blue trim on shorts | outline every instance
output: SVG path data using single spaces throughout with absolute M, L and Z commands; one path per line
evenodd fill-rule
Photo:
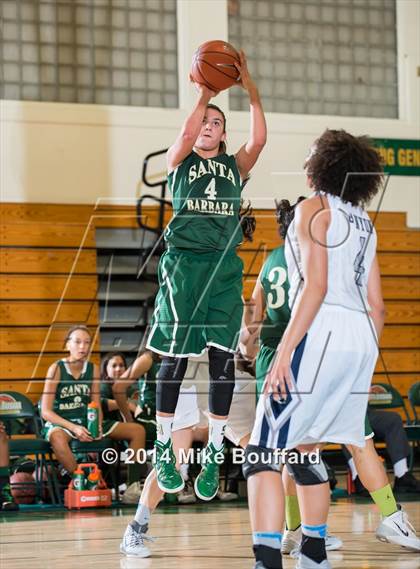
M 270 428 L 266 417 L 264 413 L 261 429 L 260 434 L 259 446 L 266 448 L 270 429 Z
M 307 337 L 307 333 L 303 338 L 296 348 L 293 356 L 291 364 L 291 368 L 295 382 L 296 386 L 298 385 L 298 378 L 300 366 L 304 351 L 306 343 Z M 277 448 L 281 449 L 285 447 L 287 441 L 291 418 L 291 416 L 280 429 L 277 444 Z M 292 398 L 288 390 L 288 399 L 284 408 L 286 408 Z

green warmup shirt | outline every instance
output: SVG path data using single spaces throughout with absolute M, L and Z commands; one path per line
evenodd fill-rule
M 91 390 L 94 366 L 91 362 L 86 362 L 82 372 L 80 376 L 77 380 L 68 372 L 64 361 L 61 360 L 57 362 L 60 369 L 60 380 L 57 386 L 53 407 L 53 411 L 67 420 L 73 423 L 85 426 L 87 425 L 87 407 L 91 400 Z
M 138 405 L 141 407 L 142 411 L 136 418 L 137 422 L 143 425 L 146 431 L 146 443 L 152 443 L 156 437 L 156 376 L 160 366 L 160 363 L 154 363 L 148 372 L 138 380 L 138 388 L 139 392 L 138 399 Z
M 290 319 L 290 311 L 288 301 L 288 297 L 289 285 L 287 277 L 287 267 L 284 252 L 284 245 L 273 250 L 265 262 L 260 275 L 260 282 L 264 291 L 264 295 L 266 302 L 266 313 L 260 336 L 261 343 L 276 349 L 282 337 Z
M 144 414 L 146 411 L 148 415 L 155 415 L 156 409 L 156 378 L 160 365 L 159 363 L 154 363 L 147 373 L 138 380 L 138 404 L 142 409 Z
M 290 319 L 290 311 L 288 303 L 288 298 L 289 284 L 287 278 L 287 267 L 284 252 L 284 247 L 282 246 L 273 250 L 265 262 L 260 275 L 260 282 L 263 289 L 266 307 L 266 312 L 260 335 L 260 349 L 256 361 L 256 376 L 257 398 L 262 390 L 266 375 L 270 368 L 277 347 L 282 337 Z
M 241 191 L 243 186 L 234 155 L 221 154 L 211 159 L 203 159 L 197 153 L 193 152 L 168 176 L 168 185 L 172 194 L 173 210 L 173 216 L 164 233 L 165 240 L 170 248 L 187 249 L 198 252 L 223 251 L 227 249 L 235 249 L 242 241 L 242 232 L 239 220 L 240 201 Z
M 101 405 L 104 419 L 107 419 L 122 422 L 122 417 L 119 410 L 110 411 L 108 407 L 108 400 L 115 400 L 112 389 L 113 382 L 102 379 L 100 388 L 101 396 Z M 129 398 L 134 391 L 135 387 L 130 385 L 127 391 L 127 395 Z

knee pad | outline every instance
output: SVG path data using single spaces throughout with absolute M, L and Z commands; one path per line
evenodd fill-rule
M 210 378 L 209 399 L 209 411 L 213 414 L 226 417 L 229 413 L 235 384 L 234 361 L 234 354 L 218 348 L 212 347 L 209 350 L 209 374 Z
M 270 449 L 254 445 L 248 445 L 245 450 L 245 458 L 242 469 L 245 480 L 258 473 L 266 471 L 271 471 L 279 473 L 281 472 L 281 461 L 277 452 Z
M 161 412 L 174 414 L 179 397 L 179 393 L 182 381 L 185 375 L 188 363 L 188 358 L 163 357 L 156 381 L 156 409 Z
M 304 486 L 309 485 L 317 485 L 325 483 L 329 480 L 326 466 L 321 455 L 319 463 L 314 463 L 310 461 L 307 453 L 301 453 L 296 450 L 288 453 L 286 461 L 286 466 L 291 477 L 295 480 L 296 484 Z

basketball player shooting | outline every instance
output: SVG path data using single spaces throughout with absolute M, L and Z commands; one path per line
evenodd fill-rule
M 234 156 L 226 153 L 226 118 L 223 111 L 209 101 L 218 93 L 203 84 L 194 82 L 198 93 L 197 102 L 167 154 L 168 183 L 173 199 L 174 215 L 164 234 L 168 250 L 162 255 L 159 266 L 159 288 L 147 348 L 163 356 L 157 380 L 156 398 L 157 418 L 157 440 L 155 444 L 155 467 L 159 488 L 166 493 L 176 493 L 183 489 L 184 481 L 177 468 L 172 446 L 172 426 L 181 384 L 187 368 L 188 356 L 199 356 L 208 348 L 210 381 L 209 396 L 209 441 L 204 453 L 202 469 L 195 482 L 195 492 L 202 500 L 210 500 L 217 494 L 219 482 L 219 465 L 223 457 L 223 438 L 234 389 L 234 356 L 237 346 L 243 308 L 241 299 L 243 263 L 235 251 L 242 240 L 242 229 L 238 221 L 242 188 L 266 143 L 266 125 L 258 90 L 249 73 L 245 56 L 242 51 L 235 66 L 241 80 L 237 81 L 249 94 L 251 122 L 249 139 Z M 217 83 L 217 72 L 211 66 L 212 84 Z

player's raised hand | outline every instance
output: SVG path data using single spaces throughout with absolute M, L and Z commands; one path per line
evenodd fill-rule
M 246 57 L 244 51 L 240 50 L 239 54 L 240 60 L 240 64 L 235 62 L 234 64 L 238 71 L 239 75 L 238 85 L 241 85 L 246 91 L 250 92 L 250 90 L 257 89 L 256 85 L 253 80 L 250 74 L 248 69 Z
M 194 80 L 191 74 L 189 76 L 190 81 L 194 84 L 194 85 L 198 93 L 201 95 L 207 96 L 209 100 L 210 99 L 217 96 L 220 92 L 212 90 L 204 84 L 199 83 L 195 81 Z
M 265 394 L 272 394 L 276 400 L 287 398 L 288 392 L 292 391 L 293 386 L 290 368 L 291 359 L 290 355 L 284 354 L 280 349 L 277 353 L 274 363 L 270 371 L 266 377 L 263 390 Z

